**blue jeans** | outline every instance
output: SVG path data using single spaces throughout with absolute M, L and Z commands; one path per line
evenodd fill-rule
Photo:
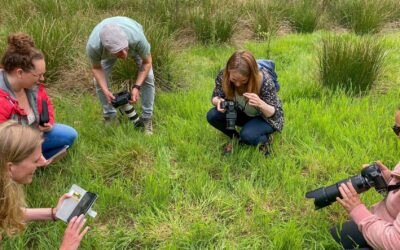
M 238 138 L 244 143 L 250 145 L 255 145 L 267 143 L 269 138 L 269 134 L 271 134 L 276 131 L 272 126 L 267 123 L 261 116 L 252 117 L 248 116 L 243 112 L 238 109 L 237 114 L 236 126 L 242 127 L 240 133 L 235 130 L 226 130 L 226 113 L 220 113 L 214 106 L 207 114 L 207 119 L 210 124 L 214 127 L 222 132 L 231 138 L 234 137 Z
M 151 119 L 153 112 L 154 99 L 155 93 L 154 76 L 153 69 L 151 68 L 148 75 L 142 84 L 140 93 L 141 97 L 142 112 L 142 118 L 147 119 Z M 94 78 L 94 82 L 96 89 L 97 93 L 103 109 L 103 117 L 115 117 L 117 112 L 115 108 L 110 104 L 108 103 L 106 98 L 100 86 Z M 112 70 L 112 68 L 115 63 L 117 59 L 106 59 L 101 61 L 101 64 L 104 71 L 106 77 L 107 87 L 111 90 L 110 77 Z M 142 64 L 142 60 L 139 55 L 135 54 L 133 57 L 138 68 L 140 69 Z
M 66 146 L 66 145 L 71 146 L 77 137 L 78 136 L 77 131 L 73 128 L 67 125 L 55 123 L 50 131 L 44 133 L 44 141 L 42 145 L 42 152 L 45 158 L 48 159 L 52 156 L 54 155 Z

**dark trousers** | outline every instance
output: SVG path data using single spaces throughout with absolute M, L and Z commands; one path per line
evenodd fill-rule
M 238 109 L 237 114 L 236 126 L 242 127 L 239 135 L 239 132 L 235 130 L 226 130 L 226 113 L 220 113 L 214 106 L 207 114 L 207 119 L 210 124 L 214 127 L 222 132 L 226 135 L 231 138 L 235 137 L 240 139 L 243 143 L 250 145 L 254 145 L 263 144 L 267 143 L 269 138 L 269 134 L 275 132 L 275 129 L 270 125 L 260 116 L 252 117 L 248 116 L 243 112 Z
M 362 234 L 359 230 L 357 226 L 354 222 L 355 221 L 347 221 L 341 225 L 337 225 L 337 226 L 330 229 L 331 234 L 337 243 L 338 242 L 345 249 L 355 249 L 372 250 L 372 249 L 368 244 Z

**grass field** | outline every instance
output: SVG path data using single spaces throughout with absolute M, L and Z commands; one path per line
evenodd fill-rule
M 252 51 L 257 58 L 264 58 L 267 52 L 276 63 L 281 89 L 279 93 L 285 113 L 285 124 L 283 132 L 275 136 L 272 155 L 266 159 L 255 147 L 244 146 L 236 147 L 233 154 L 227 157 L 222 156 L 222 145 L 229 140 L 206 123 L 206 113 L 211 107 L 210 99 L 216 73 L 236 49 L 234 45 L 215 43 L 204 45 L 195 43 L 174 52 L 174 79 L 180 79 L 179 87 L 169 91 L 157 91 L 154 122 L 155 135 L 145 136 L 126 121 L 119 125 L 105 126 L 102 121 L 101 110 L 90 81 L 89 71 L 83 50 L 90 28 L 74 26 L 83 33 L 71 42 L 75 47 L 71 52 L 76 58 L 72 60 L 82 69 L 74 76 L 74 62 L 63 70 L 53 70 L 55 80 L 69 75 L 49 88 L 56 110 L 56 121 L 76 127 L 80 137 L 65 159 L 45 169 L 38 170 L 32 184 L 26 187 L 28 203 L 32 207 L 51 207 L 74 183 L 100 195 L 94 207 L 99 216 L 87 222 L 91 229 L 81 244 L 81 249 L 322 249 L 340 249 L 329 235 L 329 228 L 347 218 L 345 211 L 337 204 L 316 212 L 311 201 L 304 198 L 306 191 L 331 184 L 359 173 L 362 165 L 379 159 L 391 169 L 398 161 L 399 142 L 391 130 L 395 110 L 399 106 L 400 88 L 400 47 L 400 31 L 392 31 L 379 34 L 387 53 L 384 72 L 370 91 L 362 95 L 349 95 L 343 91 L 324 88 L 318 81 L 318 53 L 322 39 L 329 31 L 275 36 L 271 41 L 244 41 L 240 47 Z M 36 222 L 29 224 L 27 231 L 19 237 L 2 241 L 2 249 L 56 249 L 60 244 L 65 226 L 62 222 Z M 375 191 L 362 194 L 362 200 L 369 206 L 382 199 Z M 8 31 L 17 29 L 3 20 L 7 25 L 0 31 L 3 47 Z M 88 17 L 82 21 L 93 25 L 108 14 L 104 12 L 98 17 Z M 70 13 L 84 12 L 80 7 Z M 114 15 L 119 12 L 114 8 L 109 15 Z M 54 61 L 54 69 L 61 69 Z M 68 55 L 58 54 L 61 59 Z

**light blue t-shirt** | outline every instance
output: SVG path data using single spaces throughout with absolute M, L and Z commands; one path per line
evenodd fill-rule
M 141 25 L 135 21 L 127 17 L 118 16 L 105 19 L 95 26 L 89 37 L 86 48 L 87 54 L 92 64 L 100 65 L 101 60 L 114 58 L 103 46 L 100 39 L 100 32 L 102 28 L 106 25 L 111 23 L 119 25 L 126 34 L 128 38 L 128 42 L 129 46 L 128 56 L 132 56 L 137 53 L 143 58 L 150 55 L 150 45 L 145 36 Z

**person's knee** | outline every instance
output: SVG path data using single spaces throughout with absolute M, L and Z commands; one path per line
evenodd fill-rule
M 243 143 L 250 145 L 257 145 L 259 142 L 259 136 L 253 132 L 249 130 L 242 129 L 242 131 L 240 133 L 240 138 Z
M 58 133 L 61 139 L 62 137 L 62 141 L 63 139 L 65 145 L 67 145 L 71 146 L 74 142 L 78 136 L 78 132 L 72 127 L 65 125 L 64 124 L 62 128 Z
M 218 111 L 214 108 L 213 108 L 209 110 L 206 116 L 207 120 L 210 124 L 214 124 L 218 119 L 219 121 L 219 116 Z
M 65 139 L 67 140 L 68 144 L 69 145 L 71 146 L 77 138 L 78 136 L 78 135 L 77 131 L 73 128 L 71 126 L 71 129 L 67 132 L 69 133 L 66 133 Z

